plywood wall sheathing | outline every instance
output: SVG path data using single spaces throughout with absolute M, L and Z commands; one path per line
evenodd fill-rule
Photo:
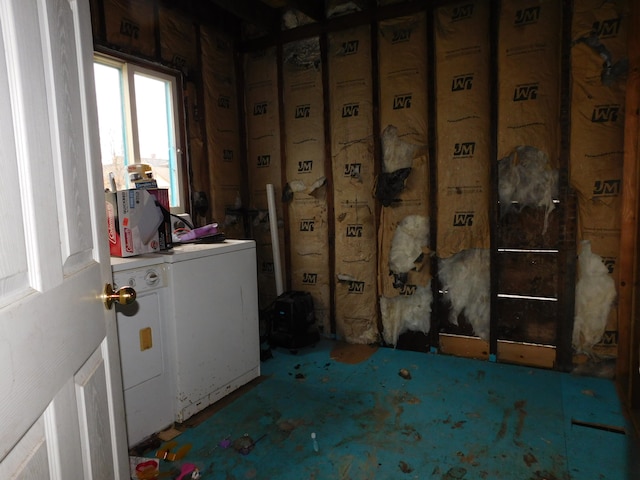
M 488 342 L 477 337 L 472 337 L 442 333 L 439 335 L 439 346 L 441 353 L 451 355 L 482 360 L 489 360 L 489 351 L 490 351 Z
M 437 154 L 437 202 L 438 208 L 436 249 L 438 258 L 447 258 L 466 249 L 489 248 L 489 201 L 491 197 L 490 168 L 491 137 L 490 126 L 490 86 L 489 1 L 479 0 L 464 5 L 446 6 L 437 9 L 434 16 L 436 77 Z
M 291 285 L 293 290 L 307 291 L 312 295 L 317 323 L 323 333 L 329 335 L 331 331 L 330 320 L 330 285 L 328 217 L 325 163 L 324 98 L 319 37 L 283 45 L 283 77 L 284 123 L 286 131 L 286 181 L 292 195 L 288 201 L 291 262 Z
M 550 369 L 554 367 L 556 359 L 556 348 L 551 346 L 510 342 L 502 341 L 498 341 L 498 356 L 502 362 L 516 364 L 533 366 Z
M 337 337 L 350 343 L 373 343 L 379 339 L 376 277 L 377 269 L 377 250 L 375 204 L 373 196 L 375 166 L 373 132 L 371 41 L 370 27 L 365 26 L 329 34 L 328 68 L 330 91 L 331 150 L 333 177 L 335 237 L 335 272 L 338 277 L 335 294 L 336 328 Z

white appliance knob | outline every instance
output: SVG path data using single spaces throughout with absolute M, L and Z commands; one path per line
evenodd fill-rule
M 150 271 L 146 273 L 145 280 L 147 284 L 147 285 L 152 286 L 156 285 L 159 281 L 159 277 L 157 273 L 154 271 Z

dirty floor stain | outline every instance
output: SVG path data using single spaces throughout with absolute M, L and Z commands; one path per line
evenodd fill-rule
M 640 478 L 635 461 L 640 455 L 622 410 L 612 381 L 531 368 L 394 349 L 351 346 L 323 339 L 317 345 L 292 352 L 275 348 L 272 358 L 261 364 L 262 378 L 196 420 L 175 427 L 182 432 L 173 441 L 194 446 L 183 460 L 199 467 L 201 479 L 350 480 L 424 479 L 449 480 L 501 479 L 622 480 Z M 242 438 L 254 439 L 247 449 L 229 447 Z M 179 471 L 180 465 L 162 462 L 161 472 Z M 586 427 L 591 424 L 615 425 L 617 432 Z M 144 452 L 140 446 L 137 453 L 153 457 L 154 449 Z M 397 374 L 404 368 L 409 375 Z

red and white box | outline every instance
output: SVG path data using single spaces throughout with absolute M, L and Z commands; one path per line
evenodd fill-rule
M 105 203 L 107 216 L 108 236 L 111 256 L 126 257 L 147 253 L 157 252 L 160 248 L 158 230 L 164 220 L 162 210 L 157 206 L 155 197 L 143 189 L 131 189 L 114 192 L 106 192 L 105 197 Z

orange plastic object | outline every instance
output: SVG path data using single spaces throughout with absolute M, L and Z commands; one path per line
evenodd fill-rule
M 174 449 L 178 444 L 174 441 L 164 444 L 156 453 L 156 458 L 164 460 L 173 462 L 181 459 L 189 452 L 192 447 L 192 444 L 186 444 L 180 447 L 175 453 L 170 450 Z

